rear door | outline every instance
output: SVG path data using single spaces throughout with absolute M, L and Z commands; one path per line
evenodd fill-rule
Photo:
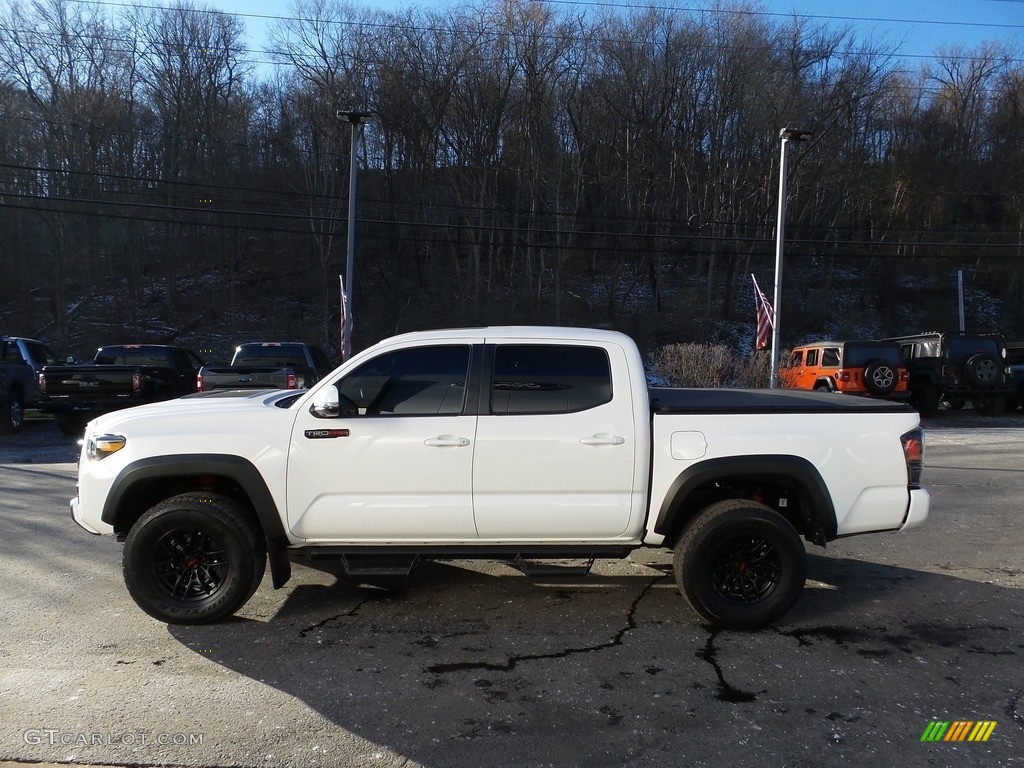
M 483 394 L 477 432 L 473 475 L 475 518 L 480 539 L 505 542 L 537 540 L 609 540 L 625 535 L 634 509 L 633 497 L 637 434 L 625 354 L 617 345 L 584 345 L 568 342 L 539 344 L 505 339 L 487 346 Z

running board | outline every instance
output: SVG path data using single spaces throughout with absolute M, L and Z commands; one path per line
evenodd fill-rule
M 340 556 L 346 572 L 350 577 L 408 576 L 418 560 L 418 555 L 389 555 L 357 554 L 346 553 Z
M 582 564 L 575 565 L 567 564 L 563 561 L 539 560 L 525 558 L 521 555 L 517 555 L 515 559 L 511 561 L 511 565 L 519 570 L 528 577 L 555 577 L 584 576 L 589 574 L 596 559 L 592 556 Z

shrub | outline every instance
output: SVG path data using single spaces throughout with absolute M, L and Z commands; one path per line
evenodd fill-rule
M 655 351 L 651 357 L 651 366 L 653 377 L 671 386 L 706 388 L 728 387 L 761 388 L 768 386 L 770 374 L 770 356 L 766 353 L 756 353 L 748 358 L 736 357 L 726 346 L 700 343 L 670 344 Z

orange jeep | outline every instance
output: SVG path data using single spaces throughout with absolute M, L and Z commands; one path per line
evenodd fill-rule
M 824 341 L 802 345 L 793 349 L 779 371 L 779 385 L 783 387 L 818 390 L 901 400 L 909 399 L 909 373 L 903 362 L 898 344 L 892 342 L 860 340 L 856 341 Z

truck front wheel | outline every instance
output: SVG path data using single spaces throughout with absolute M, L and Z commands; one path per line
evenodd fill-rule
M 713 624 L 732 629 L 752 629 L 771 624 L 790 610 L 802 591 L 806 576 L 806 552 L 798 533 L 783 516 L 763 504 L 741 499 L 718 502 L 706 508 L 692 521 L 676 544 L 674 552 L 673 571 L 679 589 L 695 612 Z
M 125 582 L 131 596 L 142 610 L 156 619 L 175 624 L 196 624 L 213 622 L 233 614 L 249 599 L 262 578 L 266 557 L 262 540 L 239 505 L 227 497 L 199 493 L 181 495 L 161 502 L 146 512 L 130 530 L 125 542 L 122 563 Z

